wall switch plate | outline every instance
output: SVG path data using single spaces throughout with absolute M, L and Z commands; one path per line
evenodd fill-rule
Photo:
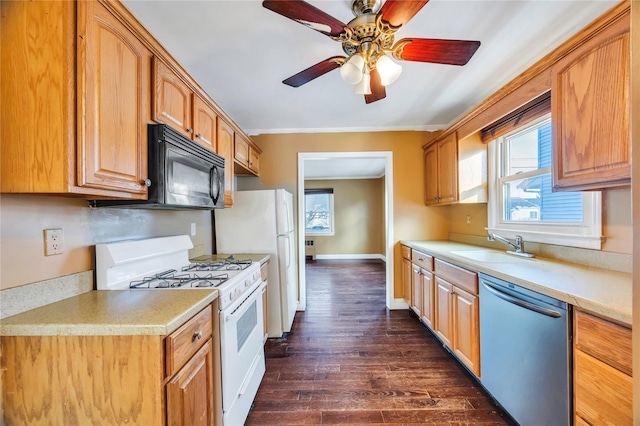
M 190 234 L 191 236 L 195 236 L 196 234 L 196 223 L 191 223 Z
M 44 236 L 45 256 L 49 256 L 53 255 L 62 254 L 64 249 L 63 232 L 63 228 L 56 228 L 52 229 L 44 229 Z

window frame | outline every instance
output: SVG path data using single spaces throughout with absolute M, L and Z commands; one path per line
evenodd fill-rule
M 551 121 L 551 114 L 545 115 L 493 140 L 488 143 L 488 175 L 489 179 L 488 221 L 487 232 L 514 239 L 516 235 L 522 236 L 525 241 L 531 242 L 600 250 L 602 246 L 602 196 L 600 191 L 582 191 L 583 219 L 581 223 L 564 222 L 508 221 L 504 219 L 504 204 L 503 183 L 552 172 L 552 168 L 548 167 L 531 172 L 525 172 L 507 177 L 503 177 L 506 169 L 506 161 L 503 157 L 505 151 L 502 147 L 508 137 L 525 131 Z
M 304 195 L 304 207 L 305 217 L 306 219 L 307 207 L 306 209 L 307 201 L 307 195 L 311 195 L 324 194 L 328 195 L 329 199 L 329 229 L 325 231 L 317 231 L 319 230 L 311 231 L 307 230 L 305 222 L 305 229 L 304 227 L 305 236 L 335 236 L 335 220 L 334 197 L 333 188 L 306 188 Z

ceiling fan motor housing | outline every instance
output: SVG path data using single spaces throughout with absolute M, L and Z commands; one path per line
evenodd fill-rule
M 394 41 L 394 34 L 380 31 L 376 23 L 377 14 L 364 14 L 358 16 L 348 23 L 348 26 L 352 28 L 354 32 L 353 36 L 349 40 L 342 42 L 342 47 L 345 53 L 349 56 L 359 52 L 369 59 L 375 60 L 379 56 L 385 53 L 382 49 L 391 49 Z

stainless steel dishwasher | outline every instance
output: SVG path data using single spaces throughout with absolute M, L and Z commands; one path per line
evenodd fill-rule
M 570 395 L 571 374 L 570 365 L 570 325 L 569 306 L 565 303 L 480 273 L 480 299 L 481 383 L 503 408 L 522 426 L 544 426 L 570 425 L 571 402 Z

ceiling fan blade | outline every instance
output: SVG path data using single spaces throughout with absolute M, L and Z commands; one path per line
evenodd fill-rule
M 381 83 L 381 79 L 377 69 L 373 69 L 370 73 L 370 79 L 371 95 L 364 95 L 365 100 L 366 104 L 368 104 L 386 98 L 386 92 L 385 88 Z
M 465 65 L 474 54 L 481 44 L 480 41 L 448 40 L 438 39 L 406 38 L 397 42 L 393 48 L 393 56 L 397 59 L 409 61 L 428 62 L 433 63 L 455 65 Z
M 264 0 L 262 4 L 266 8 L 270 10 L 326 35 L 337 37 L 347 32 L 351 29 L 345 24 L 312 5 L 301 0 Z
M 341 66 L 344 62 L 346 58 L 343 56 L 334 56 L 318 63 L 284 80 L 283 83 L 292 87 L 299 87 L 318 77 L 319 77 Z
M 381 15 L 381 19 L 393 27 L 398 27 L 403 25 L 410 21 L 421 9 L 430 0 L 387 0 L 383 5 L 379 13 Z

